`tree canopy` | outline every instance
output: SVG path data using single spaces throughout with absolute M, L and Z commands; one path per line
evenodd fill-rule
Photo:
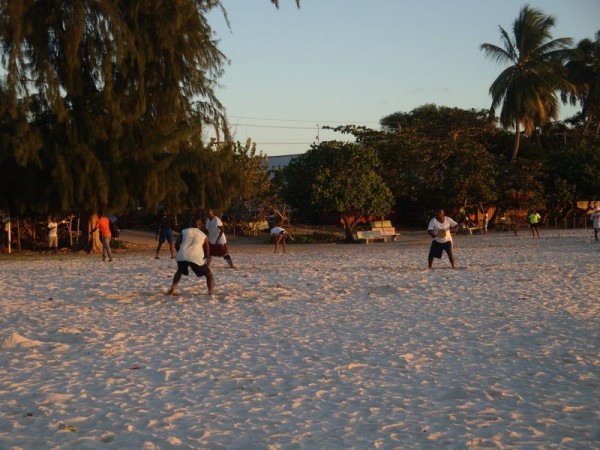
M 573 87 L 567 79 L 564 64 L 572 55 L 570 38 L 552 39 L 551 29 L 555 24 L 555 18 L 529 6 L 524 6 L 513 23 L 512 36 L 503 28 L 499 26 L 502 47 L 487 43 L 482 44 L 481 48 L 489 58 L 499 63 L 510 64 L 503 70 L 490 87 L 489 92 L 492 97 L 491 113 L 501 106 L 500 121 L 505 128 L 515 127 L 515 141 L 511 158 L 512 163 L 516 160 L 519 148 L 521 125 L 527 135 L 531 135 L 536 127 L 545 125 L 552 119 L 556 119 L 558 115 L 558 91 L 572 91 Z
M 378 173 L 379 162 L 373 150 L 357 144 L 328 141 L 312 147 L 309 151 L 291 161 L 284 173 L 284 194 L 287 201 L 293 206 L 305 214 L 312 212 L 336 212 L 340 214 L 345 226 L 347 240 L 352 240 L 352 231 L 355 227 L 360 216 L 383 216 L 389 213 L 393 206 L 393 195 Z
M 572 58 L 566 65 L 568 77 L 575 89 L 571 91 L 563 91 L 563 100 L 570 100 L 573 105 L 579 103 L 582 108 L 582 116 L 584 120 L 584 125 L 583 132 L 587 131 L 591 124 L 595 124 L 595 133 L 600 135 L 600 31 L 598 31 L 593 39 L 583 39 L 578 43 Z
M 203 137 L 210 128 L 220 128 L 219 133 L 229 140 L 224 108 L 215 95 L 215 89 L 227 59 L 219 49 L 206 15 L 215 8 L 225 12 L 220 0 L 175 0 L 167 2 L 121 2 L 106 0 L 92 2 L 3 0 L 0 4 L 0 51 L 7 78 L 0 80 L 0 176 L 0 207 L 16 213 L 73 210 L 92 212 L 100 208 L 118 212 L 140 205 L 152 208 L 161 203 L 174 208 L 203 208 L 209 203 L 228 204 L 244 187 L 233 145 L 208 146 Z

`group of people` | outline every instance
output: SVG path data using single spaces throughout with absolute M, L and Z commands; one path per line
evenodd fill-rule
M 159 217 L 156 237 L 158 244 L 155 256 L 158 260 L 160 249 L 164 242 L 168 242 L 172 258 L 177 258 L 177 270 L 173 277 L 172 283 L 167 295 L 177 295 L 177 287 L 183 275 L 188 277 L 190 268 L 197 277 L 205 277 L 209 294 L 214 292 L 214 277 L 210 268 L 211 257 L 223 257 L 231 269 L 235 267 L 228 251 L 227 242 L 222 221 L 215 213 L 213 209 L 209 209 L 205 228 L 208 235 L 203 232 L 203 220 L 199 217 L 194 217 L 189 227 L 182 230 L 175 242 L 173 238 L 173 230 L 177 223 L 174 215 L 171 215 L 164 209 Z M 434 259 L 440 259 L 445 251 L 453 269 L 457 266 L 453 250 L 452 233 L 458 230 L 459 224 L 451 218 L 445 215 L 445 209 L 438 209 L 435 215 L 430 221 L 427 230 L 432 239 L 428 256 L 428 269 L 432 268 Z M 108 217 L 101 216 L 93 230 L 100 229 L 102 238 L 103 252 L 103 261 L 107 258 L 112 261 L 109 242 L 111 237 Z M 286 248 L 285 240 L 289 235 L 284 228 L 277 226 L 272 228 L 270 232 L 275 237 L 275 249 L 273 253 L 277 253 L 280 243 L 285 254 Z M 542 218 L 535 209 L 527 216 L 534 237 L 539 235 L 538 225 Z M 600 207 L 596 207 L 591 217 L 595 240 L 598 241 L 598 229 L 600 225 Z M 54 217 L 49 226 L 51 232 L 57 228 Z
M 206 256 L 209 266 L 211 257 L 223 257 L 228 264 L 230 268 L 234 268 L 233 260 L 229 254 L 223 223 L 220 218 L 216 215 L 214 209 L 208 209 L 205 229 L 207 233 L 208 247 L 208 251 Z M 178 252 L 178 245 L 174 238 L 174 230 L 177 225 L 177 220 L 175 215 L 170 213 L 164 208 L 159 214 L 156 235 L 156 239 L 158 243 L 156 251 L 155 259 L 159 259 L 159 255 L 162 246 L 166 241 L 169 245 L 170 255 L 173 260 Z M 195 218 L 190 225 L 191 229 L 195 227 L 194 223 Z
M 167 295 L 177 295 L 177 287 L 183 275 L 188 277 L 190 268 L 197 277 L 205 277 L 209 293 L 212 294 L 214 289 L 214 277 L 210 268 L 212 257 L 222 257 L 227 262 L 230 268 L 234 268 L 233 260 L 229 254 L 223 223 L 212 208 L 208 210 L 205 229 L 207 234 L 203 232 L 203 220 L 197 216 L 193 218 L 189 228 L 183 229 L 174 243 L 173 240 L 173 230 L 177 221 L 163 209 L 158 223 L 157 234 L 158 245 L 155 258 L 158 259 L 161 246 L 164 242 L 168 242 L 171 250 L 171 258 L 177 258 L 177 270 L 173 277 L 172 283 Z M 275 238 L 275 252 L 276 254 L 280 243 L 285 254 L 285 241 L 288 234 L 286 230 L 278 226 L 271 229 L 271 233 Z
M 444 250 L 447 254 L 452 267 L 455 268 L 455 260 L 453 252 L 452 239 L 451 233 L 457 230 L 459 226 L 454 220 L 446 216 L 444 209 L 439 209 L 431 220 L 428 227 L 428 232 L 433 238 L 430 249 L 428 259 L 428 266 L 431 270 L 434 258 L 441 259 Z M 540 237 L 538 228 L 543 218 L 535 208 L 528 214 L 527 218 L 533 237 Z M 600 216 L 600 207 L 596 207 L 590 217 L 594 234 L 595 241 L 599 240 Z M 484 219 L 487 227 L 487 212 Z

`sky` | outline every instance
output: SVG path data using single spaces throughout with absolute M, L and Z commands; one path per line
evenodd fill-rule
M 408 112 L 427 103 L 467 109 L 488 109 L 491 104 L 488 88 L 504 67 L 486 58 L 480 47 L 483 42 L 501 46 L 499 25 L 510 32 L 515 19 L 526 2 L 509 0 L 302 0 L 300 9 L 296 9 L 295 0 L 280 0 L 279 10 L 268 0 L 223 0 L 230 24 L 229 29 L 221 13 L 214 12 L 208 17 L 220 47 L 229 60 L 216 95 L 224 105 L 237 140 L 244 142 L 249 138 L 268 156 L 304 153 L 314 143 L 335 139 L 346 140 L 350 138 L 321 127 L 353 124 L 378 129 L 380 118 L 396 112 Z M 584 38 L 592 38 L 600 28 L 600 0 L 531 0 L 529 5 L 555 17 L 553 38 L 571 37 L 575 43 Z M 562 106 L 560 119 L 573 115 L 577 109 Z

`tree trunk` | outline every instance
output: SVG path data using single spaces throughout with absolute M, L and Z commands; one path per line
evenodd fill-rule
M 70 248 L 74 247 L 73 246 L 73 234 L 72 225 L 74 216 L 75 215 L 71 214 L 67 225 L 69 237 Z
M 357 222 L 355 219 L 353 222 L 350 222 L 348 216 L 341 214 L 342 219 L 344 226 L 345 234 L 345 238 L 346 242 L 354 242 L 354 239 L 352 233 L 353 229 Z
M 515 140 L 513 149 L 511 157 L 510 163 L 513 164 L 515 163 L 517 158 L 517 154 L 519 150 L 520 142 L 520 122 L 518 119 L 516 122 L 516 129 Z
M 95 213 L 90 215 L 85 214 L 81 216 L 81 219 L 85 225 L 87 222 L 87 227 L 83 227 L 82 233 L 80 237 L 80 242 L 81 248 L 85 249 L 86 253 L 102 253 L 102 245 L 100 239 L 100 233 L 97 229 L 93 234 L 89 234 L 94 227 L 98 220 L 98 215 Z

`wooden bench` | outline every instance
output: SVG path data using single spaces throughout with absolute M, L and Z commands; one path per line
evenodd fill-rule
M 385 220 L 383 221 L 374 221 L 370 222 L 371 230 L 380 232 L 384 242 L 396 241 L 399 235 L 389 220 Z
M 369 230 L 370 231 L 356 231 L 354 234 L 355 239 L 360 242 L 367 243 L 383 240 L 382 232 Z
M 483 232 L 483 227 L 467 227 L 466 230 L 468 230 L 469 234 L 470 235 L 474 235 L 472 234 L 479 232 L 481 235 Z
M 367 243 L 380 241 L 387 242 L 396 241 L 398 234 L 390 221 L 375 221 L 370 223 L 371 230 L 363 231 L 356 231 L 354 234 L 355 239 L 360 242 Z

